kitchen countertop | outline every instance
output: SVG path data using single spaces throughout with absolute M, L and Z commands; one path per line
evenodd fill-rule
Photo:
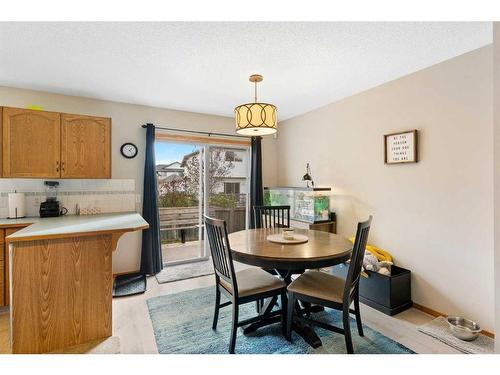
M 15 227 L 23 227 L 34 223 L 37 222 L 43 218 L 37 217 L 23 217 L 25 218 L 14 219 L 10 219 L 4 218 L 0 219 L 0 229 L 4 228 Z
M 120 233 L 144 229 L 148 228 L 148 224 L 138 213 L 132 212 L 125 212 L 121 213 L 117 213 L 94 215 L 71 215 L 47 218 L 36 217 L 17 219 L 0 219 L 0 228 L 5 227 L 28 226 L 6 237 L 7 241 L 12 242 L 36 240 L 42 239 L 59 238 L 74 236 L 87 236 L 99 234 Z

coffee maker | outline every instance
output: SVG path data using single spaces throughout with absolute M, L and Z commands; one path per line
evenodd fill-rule
M 40 204 L 40 208 L 39 211 L 40 217 L 57 217 L 63 215 L 67 213 L 67 209 L 61 206 L 59 201 L 57 199 L 57 190 L 60 182 L 54 181 L 45 181 L 44 183 L 46 187 L 46 200 Z

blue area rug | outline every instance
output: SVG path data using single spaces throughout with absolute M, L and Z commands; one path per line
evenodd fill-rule
M 159 353 L 164 354 L 227 354 L 231 323 L 231 306 L 220 309 L 217 331 L 211 329 L 215 297 L 215 287 L 208 287 L 180 293 L 150 298 L 147 302 Z M 314 329 L 323 342 L 322 348 L 312 349 L 301 337 L 294 333 L 292 344 L 282 336 L 280 324 L 275 324 L 259 329 L 255 332 L 245 336 L 239 328 L 236 344 L 236 353 L 243 354 L 295 354 L 320 353 L 341 354 L 346 353 L 344 336 L 316 327 Z M 357 332 L 355 321 L 351 320 L 352 333 L 354 350 L 358 354 L 414 354 L 414 352 L 399 343 L 364 325 L 364 331 L 365 337 L 360 337 Z M 323 312 L 313 315 L 320 320 L 342 326 L 341 313 L 328 309 Z M 255 303 L 240 306 L 240 320 L 255 316 Z

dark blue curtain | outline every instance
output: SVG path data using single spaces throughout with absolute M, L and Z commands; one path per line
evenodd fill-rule
M 141 265 L 141 273 L 145 275 L 154 275 L 161 271 L 163 267 L 162 255 L 161 250 L 159 214 L 157 199 L 157 189 L 155 153 L 155 128 L 153 124 L 147 124 L 146 129 L 146 148 L 144 178 L 143 203 L 143 210 L 142 214 L 144 218 L 149 224 L 149 228 L 143 231 L 142 242 Z
M 255 228 L 255 220 L 254 216 L 253 207 L 263 205 L 263 193 L 262 170 L 262 160 L 261 143 L 262 137 L 252 137 L 251 142 L 251 158 L 250 191 L 250 228 Z

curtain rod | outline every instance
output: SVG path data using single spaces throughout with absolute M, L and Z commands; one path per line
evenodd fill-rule
M 252 137 L 230 134 L 219 133 L 209 132 L 196 131 L 190 130 L 180 129 L 161 127 L 156 126 L 152 124 L 156 129 L 158 129 L 172 131 L 196 134 L 200 134 L 209 136 L 219 136 L 228 137 L 241 138 L 248 139 Z M 146 125 L 142 125 L 142 128 L 147 128 L 147 123 Z

